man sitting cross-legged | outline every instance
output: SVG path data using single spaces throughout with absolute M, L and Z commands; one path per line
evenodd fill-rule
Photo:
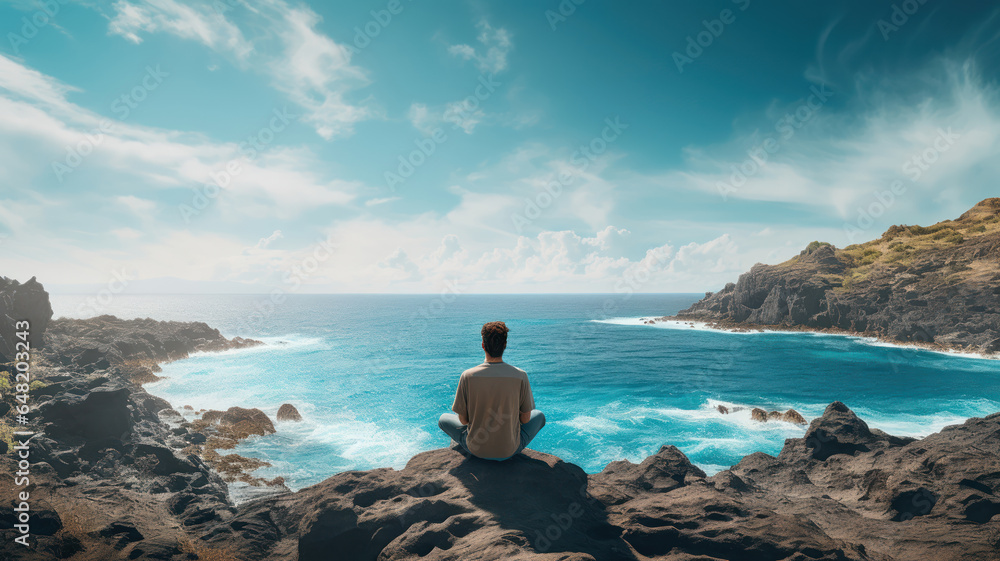
M 545 415 L 534 407 L 534 400 L 526 372 L 504 362 L 502 356 L 506 346 L 508 329 L 502 321 L 485 323 L 481 331 L 485 362 L 462 373 L 452 408 L 455 413 L 444 413 L 439 420 L 439 427 L 470 453 L 481 458 L 493 460 L 506 460 L 520 452 L 525 448 L 545 424 Z

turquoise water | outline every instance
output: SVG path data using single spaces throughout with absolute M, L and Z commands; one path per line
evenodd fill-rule
M 664 444 L 675 444 L 707 472 L 718 472 L 754 450 L 777 454 L 786 438 L 802 436 L 805 429 L 785 423 L 750 422 L 747 412 L 723 416 L 714 409 L 718 403 L 782 410 L 793 407 L 810 420 L 836 399 L 845 402 L 873 426 L 898 435 L 924 435 L 969 417 L 1000 411 L 1000 362 L 878 345 L 863 339 L 809 334 L 742 334 L 642 325 L 638 317 L 671 314 L 695 301 L 699 295 L 467 295 L 443 297 L 422 295 L 294 296 L 273 308 L 263 296 L 118 296 L 105 312 L 125 317 L 205 321 L 227 334 L 260 338 L 269 344 L 265 347 L 196 356 L 163 366 L 165 379 L 146 388 L 179 407 L 224 409 L 231 406 L 259 407 L 273 417 L 281 403 L 293 403 L 305 417 L 302 423 L 277 423 L 278 434 L 248 440 L 235 451 L 272 462 L 257 475 L 285 477 L 290 487 L 298 489 L 345 470 L 403 466 L 414 453 L 447 445 L 435 422 L 449 408 L 460 372 L 482 361 L 478 332 L 482 323 L 501 318 L 511 329 L 505 360 L 528 371 L 538 405 L 549 422 L 530 447 L 560 456 L 594 473 L 616 459 L 642 460 Z M 74 316 L 76 296 L 53 297 L 56 315 Z

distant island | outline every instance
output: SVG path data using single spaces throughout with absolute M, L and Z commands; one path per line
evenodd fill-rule
M 674 315 L 648 321 L 699 321 L 718 328 L 742 330 L 757 329 L 818 330 L 875 337 L 893 343 L 918 345 L 936 349 L 993 355 L 1000 351 L 1000 230 L 1000 198 L 987 198 L 954 220 L 946 220 L 928 227 L 899 225 L 891 226 L 879 239 L 838 249 L 826 242 L 813 241 L 798 256 L 777 265 L 758 264 L 716 293 L 707 293 L 703 299 Z

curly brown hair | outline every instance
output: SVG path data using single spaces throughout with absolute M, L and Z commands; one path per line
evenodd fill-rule
M 501 358 L 506 347 L 508 329 L 504 322 L 500 321 L 493 321 L 483 325 L 481 332 L 483 345 L 486 352 L 492 357 Z

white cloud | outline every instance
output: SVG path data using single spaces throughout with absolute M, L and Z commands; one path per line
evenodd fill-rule
M 213 50 L 229 53 L 242 60 L 246 59 L 254 49 L 244 36 L 240 29 L 227 20 L 223 12 L 216 10 L 211 3 L 199 4 L 185 4 L 172 0 L 145 0 L 135 3 L 124 0 L 119 0 L 112 5 L 116 15 L 110 21 L 108 29 L 110 34 L 118 34 L 135 43 L 142 42 L 141 33 L 167 32 L 182 38 L 199 42 Z
M 275 230 L 272 234 L 266 237 L 259 240 L 255 247 L 258 249 L 265 249 L 273 242 L 283 237 L 282 230 Z
M 382 198 L 373 198 L 365 201 L 365 206 L 370 207 L 385 204 L 396 201 L 401 199 L 401 197 L 384 197 Z
M 146 127 L 111 121 L 112 128 L 100 136 L 100 141 L 78 167 L 63 175 L 64 184 L 72 186 L 81 173 L 101 174 L 100 190 L 136 214 L 145 215 L 155 210 L 152 194 L 161 189 L 182 189 L 185 193 L 211 182 L 232 160 L 240 163 L 239 173 L 227 181 L 216 203 L 220 210 L 238 214 L 259 211 L 285 218 L 324 205 L 343 205 L 352 202 L 361 185 L 350 181 L 324 179 L 319 171 L 323 164 L 307 150 L 272 146 L 252 160 L 244 158 L 236 143 L 215 143 L 197 134 Z M 105 118 L 65 100 L 65 94 L 73 90 L 0 54 L 0 68 L 9 71 L 0 74 L 0 111 L 6 116 L 0 122 L 0 136 L 8 141 L 0 144 L 0 159 L 11 173 L 10 180 L 20 185 L 54 180 L 53 161 L 62 163 L 68 147 L 75 146 L 88 137 Z M 134 195 L 137 186 L 143 187 L 145 196 Z
M 132 195 L 116 196 L 116 201 L 125 206 L 134 213 L 141 216 L 147 215 L 153 211 L 156 205 L 152 200 L 142 199 Z
M 320 135 L 328 139 L 353 133 L 353 124 L 371 117 L 369 108 L 345 102 L 344 97 L 347 91 L 367 84 L 368 80 L 361 68 L 350 64 L 350 52 L 315 29 L 320 17 L 305 6 L 295 8 L 279 3 L 281 12 L 284 17 L 284 27 L 279 33 L 284 45 L 284 57 L 270 62 L 270 69 L 276 88 L 286 93 L 290 100 L 309 111 L 306 120 L 314 125 Z
M 111 231 L 111 233 L 121 240 L 132 240 L 140 238 L 145 234 L 139 231 L 132 228 L 124 227 L 126 228 L 118 228 Z
M 24 65 L 13 59 L 0 54 L 0 88 L 7 90 L 11 98 L 22 100 L 27 99 L 44 106 L 54 111 L 64 113 L 72 108 L 66 100 L 67 93 L 80 91 L 79 89 L 65 84 Z
M 462 100 L 449 102 L 432 107 L 424 103 L 416 102 L 412 103 L 407 116 L 412 125 L 425 134 L 430 134 L 437 128 L 447 123 L 450 128 L 460 129 L 467 134 L 471 134 L 481 124 L 486 122 L 508 126 L 518 129 L 535 124 L 539 118 L 537 114 L 488 114 L 482 107 L 488 99 L 471 97 Z M 473 60 L 480 71 L 489 75 L 489 80 L 493 80 L 492 75 L 508 69 L 507 54 L 513 47 L 509 32 L 503 28 L 493 28 L 485 19 L 476 25 L 479 31 L 477 39 L 481 45 L 482 52 L 467 44 L 453 45 L 448 48 L 449 53 L 465 60 Z M 494 93 L 490 90 L 489 98 Z
M 233 57 L 237 64 L 264 72 L 271 80 L 272 86 L 304 111 L 303 120 L 313 126 L 318 134 L 328 140 L 353 134 L 355 124 L 373 117 L 373 111 L 363 103 L 354 103 L 346 99 L 349 92 L 367 85 L 369 81 L 363 69 L 350 63 L 351 51 L 317 30 L 321 18 L 306 5 L 291 5 L 283 0 L 260 0 L 233 8 L 223 3 L 211 1 L 182 4 L 175 0 L 120 0 L 113 5 L 114 15 L 109 25 L 109 33 L 120 35 L 135 43 L 141 42 L 143 34 L 166 33 L 202 44 L 216 52 Z M 243 27 L 257 31 L 249 40 L 241 29 L 225 13 L 239 9 Z M 216 10 L 223 5 L 227 10 Z
M 497 73 L 506 69 L 508 65 L 507 56 L 513 46 L 510 33 L 504 28 L 494 28 L 485 19 L 476 24 L 479 31 L 477 40 L 482 47 L 478 48 L 465 44 L 453 45 L 449 47 L 449 53 L 465 60 L 473 60 L 480 71 L 486 73 Z
M 773 126 L 797 106 L 774 108 L 761 119 L 768 126 L 737 136 L 723 146 L 687 148 L 685 169 L 664 173 L 657 181 L 660 185 L 693 189 L 712 194 L 723 204 L 722 191 L 726 192 L 726 204 L 738 204 L 742 200 L 801 205 L 824 211 L 850 225 L 896 181 L 901 181 L 906 191 L 895 200 L 884 216 L 876 216 L 871 238 L 892 223 L 930 216 L 934 221 L 961 214 L 969 205 L 969 189 L 978 189 L 981 197 L 990 195 L 981 178 L 1000 175 L 1000 159 L 995 157 L 1000 148 L 1000 95 L 995 87 L 982 82 L 971 63 L 957 64 L 942 60 L 922 70 L 922 82 L 933 78 L 939 86 L 919 99 L 910 99 L 914 92 L 898 92 L 883 86 L 858 85 L 864 107 L 849 119 L 834 107 L 819 108 L 789 139 L 782 139 Z M 779 138 L 780 149 L 762 165 L 755 164 L 747 151 L 757 148 L 767 137 Z M 745 164 L 747 170 L 754 170 L 743 185 L 736 169 Z M 938 138 L 951 132 L 957 137 L 949 147 Z M 837 245 L 850 243 L 840 234 Z M 914 157 L 924 161 L 914 164 Z
M 408 118 L 413 126 L 426 134 L 430 134 L 437 125 L 439 124 L 440 120 L 430 115 L 429 109 L 426 104 L 418 103 L 415 102 L 411 104 L 408 114 Z

